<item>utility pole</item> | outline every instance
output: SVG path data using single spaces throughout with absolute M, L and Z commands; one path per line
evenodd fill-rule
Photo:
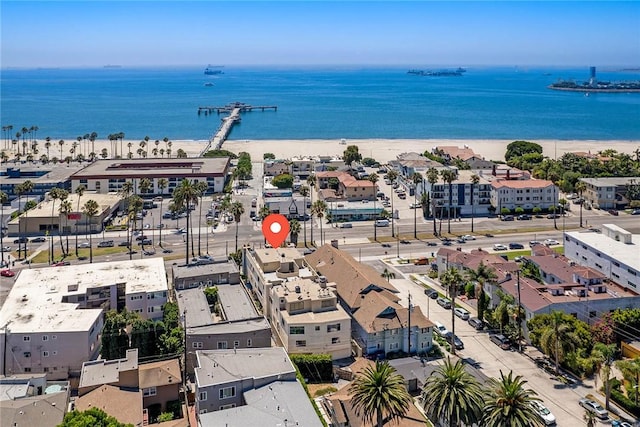
M 4 326 L 4 344 L 3 365 L 3 369 L 2 373 L 6 378 L 7 374 L 7 361 L 8 337 L 9 331 L 8 327 L 12 320 L 9 320 Z
M 409 357 L 411 354 L 411 295 L 409 291 L 408 296 L 408 351 Z
M 517 274 L 517 289 L 518 305 L 517 309 L 518 331 L 518 348 L 519 352 L 522 352 L 522 324 L 521 307 L 521 303 L 520 280 L 520 270 L 518 267 Z
M 184 329 L 184 333 L 183 337 L 184 341 L 184 353 L 183 376 L 183 384 L 185 391 L 185 396 L 186 398 L 187 380 L 187 359 L 188 355 L 187 348 L 187 319 L 186 317 L 187 313 L 187 309 L 183 310 Z
M 452 324 L 451 339 L 450 346 L 452 354 L 456 357 L 455 338 L 455 302 L 457 283 L 453 283 L 450 290 L 451 296 L 451 316 Z

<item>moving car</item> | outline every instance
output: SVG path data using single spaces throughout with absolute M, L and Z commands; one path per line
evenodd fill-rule
M 351 228 L 354 226 L 350 223 L 341 223 L 339 226 L 339 228 Z
M 437 303 L 441 306 L 446 309 L 450 309 L 451 307 L 451 301 L 447 298 L 443 297 L 439 297 L 438 299 L 437 297 Z
M 553 239 L 547 239 L 543 241 L 546 246 L 558 245 L 560 244 L 557 240 Z
M 512 215 L 504 215 L 506 216 L 502 216 L 501 220 L 504 221 L 514 221 L 514 216 Z
M 0 252 L 11 252 L 11 247 L 8 246 L 4 246 L 0 248 Z
M 89 242 L 81 242 L 80 244 L 79 242 L 78 248 L 90 248 L 90 246 L 91 246 Z
M 454 347 L 455 345 L 456 350 L 460 350 L 464 349 L 464 345 L 462 341 L 456 336 L 454 335 L 449 331 L 444 337 L 450 344 L 453 343 Z
M 600 419 L 608 419 L 608 411 L 604 408 L 598 403 L 590 399 L 586 398 L 581 398 L 579 402 L 580 406 L 593 413 Z
M 469 234 L 465 235 L 464 235 L 460 237 L 464 239 L 465 240 L 476 240 L 476 237 L 472 235 L 467 235 Z
M 529 242 L 529 246 L 532 247 L 536 245 L 540 245 L 542 243 L 536 240 L 534 240 Z
M 494 334 L 490 336 L 490 340 L 504 350 L 506 350 L 510 348 L 511 344 L 509 339 L 505 336 L 501 334 Z
M 113 247 L 114 245 L 114 241 L 112 240 L 108 240 L 106 241 L 102 241 L 98 243 L 97 247 Z
M 375 226 L 378 227 L 388 227 L 390 222 L 386 219 L 380 219 L 375 221 Z
M 544 406 L 541 402 L 537 401 L 530 401 L 534 409 L 540 416 L 544 420 L 545 425 L 550 426 L 556 424 L 556 419 L 555 417 L 548 408 Z
M 151 239 L 145 238 L 139 242 L 139 245 L 152 245 L 153 243 Z
M 29 241 L 30 240 L 26 237 L 19 237 L 19 238 L 14 240 L 13 243 L 15 244 L 28 243 Z
M 457 307 L 454 309 L 454 313 L 455 315 L 463 320 L 468 320 L 470 316 L 469 312 L 463 308 Z
M 123 242 L 119 242 L 118 246 L 121 247 L 127 247 L 129 246 L 129 242 L 127 241 L 121 241 Z
M 508 247 L 506 245 L 502 244 L 494 244 L 493 249 L 496 251 L 508 250 Z
M 39 243 L 46 242 L 46 238 L 41 236 L 40 237 L 36 237 L 32 239 L 31 238 L 31 242 Z
M 613 420 L 611 424 L 612 427 L 633 427 L 631 424 L 625 421 Z
M 509 249 L 524 249 L 524 245 L 523 245 L 519 243 L 509 243 Z
M 17 274 L 12 270 L 8 269 L 5 269 L 0 271 L 0 276 L 5 277 L 13 277 Z

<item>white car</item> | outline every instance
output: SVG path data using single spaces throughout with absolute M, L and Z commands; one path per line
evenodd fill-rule
M 534 409 L 540 416 L 544 420 L 545 425 L 550 426 L 556 424 L 556 420 L 555 416 L 551 412 L 551 411 L 540 402 L 536 401 L 532 401 L 532 405 Z
M 455 315 L 463 320 L 468 320 L 470 316 L 469 312 L 463 308 L 457 307 L 454 309 L 454 313 Z
M 472 235 L 464 235 L 460 237 L 463 239 L 466 240 L 476 240 L 476 237 Z
M 560 244 L 557 240 L 553 239 L 546 239 L 545 241 L 544 239 L 544 244 L 547 246 L 559 245 Z
M 79 243 L 78 247 L 81 248 L 89 248 L 91 246 L 89 242 L 81 242 L 83 243 Z
M 502 244 L 494 244 L 493 249 L 496 251 L 504 251 L 508 250 L 508 247 L 506 245 Z

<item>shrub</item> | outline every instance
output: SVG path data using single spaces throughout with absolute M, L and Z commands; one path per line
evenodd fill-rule
M 331 355 L 327 354 L 292 354 L 290 357 L 292 361 L 300 371 L 303 377 L 312 383 L 331 382 L 333 379 L 333 368 Z
M 319 389 L 314 393 L 314 397 L 318 397 L 322 396 L 326 394 L 333 393 L 337 391 L 337 388 L 336 388 L 332 386 L 328 386 Z
M 173 413 L 169 412 L 163 412 L 165 413 L 161 413 L 157 420 L 158 420 L 159 423 L 173 420 Z

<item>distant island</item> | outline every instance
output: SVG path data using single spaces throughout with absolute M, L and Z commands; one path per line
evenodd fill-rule
M 601 81 L 597 80 L 596 73 L 596 67 L 590 67 L 590 77 L 588 81 L 580 82 L 562 80 L 548 86 L 548 88 L 555 90 L 559 90 L 581 92 L 591 93 L 591 92 L 614 93 L 619 93 L 640 92 L 640 81 L 619 82 Z
M 448 69 L 440 70 L 423 70 L 411 69 L 406 73 L 416 75 L 423 76 L 443 76 L 447 77 L 452 76 L 462 76 L 466 71 L 466 69 L 460 67 L 452 70 Z

